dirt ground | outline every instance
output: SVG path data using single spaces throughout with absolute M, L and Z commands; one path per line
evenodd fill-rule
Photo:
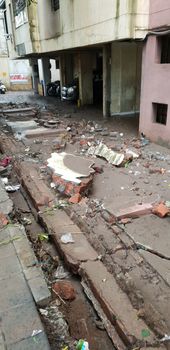
M 93 160 L 97 169 L 93 177 L 93 183 L 87 196 L 77 204 L 70 205 L 67 210 L 73 219 L 82 227 L 88 239 L 97 251 L 105 265 L 114 276 L 121 287 L 128 295 L 134 307 L 139 310 L 139 314 L 156 332 L 160 336 L 170 333 L 170 296 L 169 292 L 170 280 L 170 255 L 169 251 L 170 243 L 170 215 L 162 218 L 150 213 L 138 218 L 131 218 L 125 222 L 110 220 L 119 210 L 133 206 L 137 204 L 149 203 L 153 205 L 162 201 L 170 201 L 170 152 L 168 148 L 148 142 L 144 135 L 138 135 L 138 117 L 128 118 L 117 118 L 102 119 L 102 110 L 92 107 L 83 107 L 79 109 L 74 105 L 65 103 L 53 98 L 45 98 L 34 95 L 32 92 L 20 94 L 16 93 L 8 93 L 1 98 L 0 108 L 12 108 L 31 106 L 36 110 L 35 116 L 24 115 L 17 113 L 13 116 L 0 114 L 1 129 L 8 135 L 13 135 L 21 146 L 20 159 L 26 160 L 32 164 L 38 164 L 41 178 L 50 185 L 52 180 L 46 164 L 52 152 L 64 152 L 89 158 Z M 125 153 L 127 148 L 137 154 L 137 158 L 128 160 L 122 165 L 118 167 L 109 164 L 105 159 L 87 156 L 87 151 L 92 145 L 96 145 L 101 141 L 111 149 L 120 153 Z M 24 131 L 19 128 L 12 132 L 8 122 L 27 121 L 35 120 L 41 127 L 50 120 L 56 121 L 55 127 L 59 130 L 58 135 L 29 138 L 24 137 Z M 68 201 L 68 197 L 54 189 L 57 198 Z

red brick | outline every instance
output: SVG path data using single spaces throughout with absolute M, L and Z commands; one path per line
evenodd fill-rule
M 135 218 L 139 217 L 143 215 L 146 215 L 151 213 L 153 208 L 153 205 L 149 203 L 146 203 L 142 204 L 137 204 L 131 207 L 123 208 L 116 211 L 112 213 L 116 219 L 131 218 Z
M 82 198 L 80 194 L 78 193 L 76 194 L 69 199 L 69 202 L 75 204 L 79 203 L 80 202 Z
M 59 175 L 53 174 L 52 177 L 53 182 L 55 183 L 57 187 L 62 186 L 63 186 L 63 193 L 70 197 L 74 196 L 76 194 L 83 194 L 90 189 L 91 184 L 92 186 L 93 177 L 91 176 L 82 180 L 82 182 L 78 185 L 72 182 L 67 181 L 61 178 Z
M 56 295 L 60 296 L 62 299 L 70 301 L 74 300 L 76 297 L 76 293 L 74 288 L 71 283 L 72 282 L 66 281 L 59 281 L 54 284 L 53 283 L 52 289 Z
M 155 208 L 154 206 L 153 213 L 161 218 L 163 218 L 169 214 L 170 212 L 170 211 L 166 206 L 164 203 L 162 203 L 158 204 Z

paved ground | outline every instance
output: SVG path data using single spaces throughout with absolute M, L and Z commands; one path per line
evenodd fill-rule
M 20 103 L 25 102 L 40 105 L 38 119 L 41 126 L 44 120 L 56 118 L 62 131 L 61 137 L 66 143 L 65 151 L 77 155 L 85 155 L 89 145 L 81 143 L 82 140 L 87 140 L 95 144 L 101 140 L 111 148 L 120 152 L 128 147 L 139 154 L 139 158 L 134 160 L 125 167 L 114 167 L 102 159 L 93 158 L 96 166 L 103 168 L 103 172 L 95 174 L 91 193 L 88 197 L 77 205 L 70 206 L 71 216 L 76 214 L 83 225 L 83 231 L 109 271 L 114 277 L 121 288 L 127 293 L 132 304 L 147 322 L 161 336 L 169 334 L 170 326 L 170 317 L 169 288 L 170 284 L 169 273 L 169 259 L 168 248 L 170 243 L 169 226 L 169 217 L 162 219 L 152 215 L 148 215 L 138 219 L 132 219 L 130 223 L 124 224 L 119 222 L 119 226 L 113 225 L 103 214 L 103 206 L 112 214 L 119 208 L 129 207 L 131 205 L 152 202 L 170 200 L 170 161 L 169 150 L 164 147 L 150 143 L 143 147 L 137 134 L 138 118 L 116 118 L 103 121 L 101 111 L 93 108 L 85 108 L 77 109 L 74 105 L 64 104 L 54 99 L 37 97 L 30 94 L 9 94 L 2 97 L 2 102 Z M 46 162 L 59 139 L 58 135 L 28 139 L 24 139 L 16 144 L 20 149 L 18 158 L 28 162 L 30 167 L 38 166 L 38 174 L 37 179 L 43 179 L 50 186 L 51 179 L 47 171 Z M 137 251 L 135 246 L 136 242 L 152 248 L 158 253 L 166 255 L 164 259 L 153 253 L 148 252 L 141 248 Z M 116 137 L 110 136 L 112 132 L 117 132 Z M 133 238 L 134 245 L 129 237 Z M 57 190 L 54 195 L 58 197 Z M 6 119 L 11 120 L 10 115 Z M 68 118 L 65 118 L 66 113 Z
M 33 298 L 30 288 L 31 284 L 35 279 L 35 273 L 29 269 L 27 259 L 34 259 L 35 257 L 31 250 L 32 257 L 29 253 L 29 243 L 26 236 L 25 231 L 22 226 L 15 226 L 10 224 L 0 229 L 0 350 L 23 350 L 36 349 L 43 350 L 50 349 L 46 335 L 43 330 L 43 327 L 38 313 Z M 6 193 L 1 181 L 0 182 L 0 213 L 9 214 L 12 208 L 12 203 Z M 24 245 L 26 251 L 24 255 Z M 27 275 L 28 280 L 25 279 Z

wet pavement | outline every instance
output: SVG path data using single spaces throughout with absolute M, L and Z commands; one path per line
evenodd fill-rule
M 21 148 L 19 155 L 20 159 L 37 165 L 39 169 L 39 176 L 50 188 L 52 180 L 51 173 L 46 167 L 47 161 L 52 152 L 64 152 L 79 156 L 86 157 L 89 147 L 96 145 L 101 141 L 114 151 L 124 154 L 128 148 L 139 155 L 136 159 L 127 159 L 119 168 L 108 163 L 105 159 L 96 157 L 87 157 L 95 162 L 96 171 L 90 191 L 82 196 L 80 203 L 69 205 L 68 211 L 72 218 L 80 224 L 88 240 L 95 249 L 106 267 L 112 274 L 121 288 L 126 292 L 132 304 L 156 333 L 160 337 L 170 332 L 169 285 L 169 259 L 168 248 L 170 243 L 169 224 L 169 216 L 162 218 L 147 212 L 143 217 L 136 218 L 132 216 L 129 221 L 115 220 L 114 214 L 119 210 L 125 209 L 135 205 L 150 204 L 154 207 L 157 203 L 170 201 L 170 156 L 169 149 L 152 143 L 138 135 L 138 118 L 110 118 L 103 121 L 101 109 L 86 107 L 78 108 L 71 104 L 66 104 L 53 98 L 36 97 L 31 93 L 9 93 L 1 98 L 1 104 L 8 102 L 24 106 L 31 105 L 37 109 L 36 115 L 28 119 L 32 123 L 33 119 L 41 127 L 50 120 L 55 120 L 58 133 L 52 135 L 53 126 L 45 128 L 52 131 L 42 135 L 37 135 L 27 139 L 21 132 L 18 144 Z M 54 185 L 53 192 L 57 200 L 62 199 L 67 202 L 70 196 L 66 196 L 63 190 L 59 191 Z M 24 116 L 18 116 L 17 120 L 24 121 Z M 3 121 L 3 130 L 10 131 L 5 127 Z M 11 122 L 11 115 L 6 118 Z M 147 251 L 148 245 L 151 250 Z

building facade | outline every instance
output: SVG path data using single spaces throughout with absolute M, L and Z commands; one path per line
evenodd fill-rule
M 34 87 L 37 91 L 39 81 L 38 60 L 41 60 L 44 89 L 50 78 L 49 67 L 49 60 L 54 59 L 59 62 L 61 84 L 69 83 L 74 77 L 79 77 L 80 104 L 100 104 L 104 115 L 132 115 L 139 112 L 141 76 L 142 41 L 146 35 L 148 27 L 149 0 L 94 0 L 36 0 L 6 0 L 8 29 L 11 39 L 7 44 L 12 57 L 19 57 L 29 58 L 33 71 Z
M 143 51 L 142 68 L 141 102 L 140 113 L 140 121 L 139 130 L 142 132 L 153 141 L 168 145 L 170 146 L 170 0 L 150 0 L 149 29 L 147 39 L 145 43 Z

